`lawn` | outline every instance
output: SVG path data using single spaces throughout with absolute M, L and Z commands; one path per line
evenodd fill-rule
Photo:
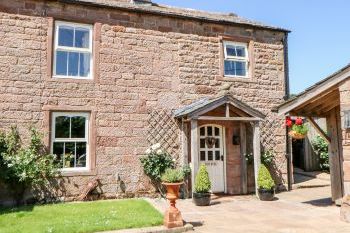
M 131 228 L 154 226 L 162 224 L 162 215 L 145 200 L 136 199 L 138 200 L 126 200 L 102 201 L 78 203 L 53 204 L 49 205 L 42 205 L 26 206 L 13 209 L 5 208 L 0 208 L 0 233 L 45 233 L 83 233 Z

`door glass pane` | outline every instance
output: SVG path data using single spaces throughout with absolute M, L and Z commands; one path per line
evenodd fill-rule
M 84 77 L 85 77 L 89 76 L 90 70 L 90 54 L 86 53 L 80 53 L 80 63 L 79 72 L 79 76 Z
M 68 54 L 67 52 L 59 51 L 57 51 L 56 54 L 56 75 L 67 75 L 67 70 Z
M 200 128 L 200 136 L 205 136 L 205 127 L 201 127 L 203 128 Z
M 68 68 L 68 76 L 78 76 L 79 60 L 79 53 L 73 52 L 69 52 L 68 57 L 68 63 L 69 61 Z
M 220 132 L 218 127 L 215 127 L 215 136 L 220 136 Z
M 71 118 L 71 138 L 85 138 L 85 117 L 80 116 L 76 116 Z
M 220 148 L 220 140 L 218 137 L 215 142 L 215 148 Z
M 59 27 L 58 36 L 58 45 L 62 46 L 73 47 L 73 46 L 74 28 L 67 26 L 61 26 Z
M 53 154 L 56 155 L 56 161 L 55 161 L 61 168 L 63 164 L 64 144 L 63 142 L 54 142 L 53 145 Z
M 208 161 L 212 161 L 213 159 L 213 151 L 208 151 Z
M 86 142 L 77 142 L 76 145 L 76 167 L 86 167 Z
M 200 161 L 205 161 L 205 151 L 200 151 Z
M 55 138 L 69 138 L 70 121 L 70 117 L 62 116 L 57 116 L 55 122 Z
M 215 160 L 220 160 L 220 151 L 215 151 Z
M 64 162 L 64 166 L 65 168 L 74 167 L 75 153 L 75 143 L 73 142 L 67 142 L 66 144 L 65 142 L 65 147 Z
M 81 28 L 76 28 L 75 31 L 75 47 L 82 48 L 89 48 L 89 30 Z
M 212 127 L 207 127 L 207 136 L 212 136 L 212 134 L 213 136 Z
M 200 148 L 205 148 L 205 143 L 206 145 L 205 140 L 205 139 L 200 139 Z

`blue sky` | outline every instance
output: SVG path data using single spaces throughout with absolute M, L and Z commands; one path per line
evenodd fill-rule
M 289 36 L 289 52 L 291 93 L 298 93 L 314 83 L 326 77 L 349 63 L 350 63 L 350 29 L 349 25 L 350 19 L 350 0 L 240 0 L 152 0 L 156 3 L 211 11 L 224 12 L 233 12 L 243 17 L 263 22 L 269 24 L 289 29 L 292 31 Z

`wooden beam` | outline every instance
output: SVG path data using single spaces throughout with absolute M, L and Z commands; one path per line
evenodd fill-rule
M 195 177 L 197 173 L 198 169 L 198 144 L 198 121 L 196 120 L 191 120 L 191 170 L 192 168 L 191 177 L 191 184 L 192 191 L 194 191 L 194 187 Z
M 330 171 L 331 185 L 332 201 L 335 201 L 334 202 L 343 197 L 343 186 L 342 182 L 343 182 L 341 175 L 341 170 L 342 168 L 340 162 L 341 161 L 339 148 L 340 142 L 337 141 L 342 139 L 338 138 L 339 134 L 340 135 L 338 131 L 341 128 L 338 125 L 336 109 L 333 109 L 330 113 L 330 114 L 327 118 L 327 130 L 329 135 L 332 139 L 331 143 L 329 145 L 329 159 Z
M 181 130 L 181 134 L 182 152 L 182 165 L 188 165 L 188 161 L 189 161 L 188 157 L 189 153 L 188 142 L 188 123 L 187 123 L 183 121 L 181 123 L 182 125 Z M 189 187 L 188 178 L 185 182 L 184 187 L 184 194 L 186 198 L 189 198 L 191 194 L 191 190 L 190 192 Z
M 260 140 L 260 133 L 259 122 L 256 122 L 252 125 L 254 125 L 254 129 L 253 132 L 254 132 L 253 139 L 253 145 L 254 163 L 254 171 L 255 183 L 255 187 L 256 195 L 258 195 L 258 173 L 261 161 Z
M 250 117 L 224 117 L 208 116 L 199 116 L 191 119 L 202 120 L 213 120 L 230 121 L 258 121 L 262 120 L 260 118 Z
M 247 152 L 246 149 L 247 144 L 246 143 L 246 126 L 244 122 L 241 122 L 240 125 L 240 145 L 241 163 L 241 192 L 242 194 L 246 194 L 248 193 L 248 189 L 247 180 L 248 180 L 247 175 L 247 166 L 246 157 L 245 157 Z
M 307 117 L 307 118 L 310 123 L 322 138 L 326 140 L 329 145 L 331 142 L 331 138 L 327 136 L 325 132 L 322 129 L 314 120 L 312 117 Z

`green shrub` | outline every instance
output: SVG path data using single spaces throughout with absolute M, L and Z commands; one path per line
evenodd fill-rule
M 198 193 L 207 193 L 210 191 L 211 187 L 211 183 L 210 181 L 208 172 L 205 164 L 202 164 L 199 169 L 195 180 L 195 192 Z
M 320 136 L 319 135 L 312 141 L 312 145 L 315 152 L 319 157 L 320 159 L 320 167 L 322 170 L 330 172 L 329 171 L 329 161 L 328 146 L 327 142 Z
M 0 135 L 0 179 L 12 193 L 18 204 L 23 198 L 25 190 L 30 189 L 40 188 L 41 185 L 47 184 L 49 178 L 51 178 L 58 174 L 58 167 L 55 160 L 55 156 L 50 154 L 45 153 L 44 147 L 42 143 L 42 136 L 36 129 L 32 128 L 30 129 L 31 135 L 29 147 L 23 147 L 17 128 L 13 126 L 8 134 L 1 132 Z
M 292 126 L 292 130 L 298 133 L 303 135 L 307 134 L 308 130 L 308 128 L 305 124 L 299 125 L 295 124 Z
M 266 166 L 270 165 L 273 161 L 274 155 L 273 151 L 268 150 L 268 151 L 263 152 L 261 155 L 261 162 Z
M 264 164 L 261 164 L 259 168 L 258 179 L 258 188 L 265 189 L 272 189 L 275 185 L 274 181 L 271 176 L 270 173 Z
M 184 173 L 182 169 L 167 169 L 161 177 L 162 182 L 171 183 L 175 183 L 182 182 L 184 179 Z

